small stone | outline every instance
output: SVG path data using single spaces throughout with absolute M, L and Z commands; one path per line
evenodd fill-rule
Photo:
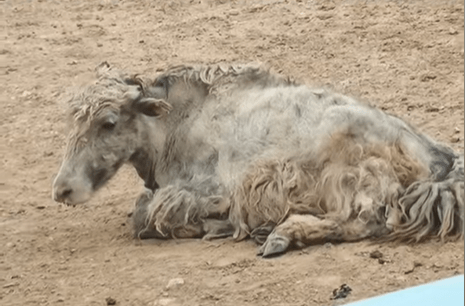
M 379 258 L 378 261 L 379 264 L 383 265 L 388 262 L 384 259 L 383 258 Z
M 404 274 L 407 274 L 405 275 L 413 273 L 417 267 L 419 267 L 423 266 L 423 264 L 419 262 L 415 261 L 414 263 L 413 261 L 413 264 L 411 268 L 404 272 Z
M 425 82 L 432 81 L 430 80 L 434 80 L 438 77 L 436 75 L 430 74 L 425 74 L 421 76 L 420 81 Z
M 185 283 L 183 279 L 181 278 L 174 278 L 176 279 L 171 279 L 168 283 L 166 287 L 167 290 L 180 287 Z
M 383 254 L 379 251 L 377 250 L 370 253 L 370 258 L 375 259 L 379 259 L 383 257 Z
M 461 139 L 460 136 L 454 136 L 456 135 L 452 136 L 450 141 L 453 143 L 459 143 Z
M 169 305 L 174 303 L 175 301 L 175 299 L 171 298 L 162 298 L 164 299 L 160 299 L 156 301 L 155 300 L 154 306 L 169 306 Z
M 12 242 L 9 242 L 6 244 L 7 248 L 13 248 L 17 245 L 16 244 Z
M 431 267 L 434 273 L 437 273 L 444 270 L 444 267 L 442 266 L 438 266 L 435 264 Z
M 459 32 L 455 29 L 451 28 L 449 30 L 449 34 L 452 35 L 457 35 L 458 33 Z
M 30 96 L 32 94 L 28 91 L 24 91 L 21 96 L 24 97 Z
M 426 109 L 426 112 L 430 113 L 435 112 L 439 112 L 440 110 L 439 108 L 435 107 L 430 107 Z
M 104 300 L 106 300 L 106 304 L 111 306 L 112 305 L 116 305 L 116 300 L 113 298 L 109 297 Z

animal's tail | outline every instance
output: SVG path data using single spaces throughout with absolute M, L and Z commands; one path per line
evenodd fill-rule
M 464 155 L 456 157 L 448 172 L 437 179 L 420 180 L 410 185 L 401 196 L 398 201 L 393 201 L 388 207 L 386 212 L 387 216 L 387 226 L 393 229 L 392 233 L 387 237 L 387 240 L 396 240 L 418 242 L 428 237 L 438 237 L 442 240 L 450 237 L 455 238 L 464 238 Z

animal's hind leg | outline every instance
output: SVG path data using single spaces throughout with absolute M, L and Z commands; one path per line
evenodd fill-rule
M 436 142 L 425 135 L 419 132 L 402 120 L 396 117 L 387 114 L 375 108 L 368 108 L 360 106 L 350 106 L 342 105 L 328 110 L 323 119 L 315 134 L 322 135 L 321 143 L 324 143 L 328 134 L 339 134 L 352 137 L 352 141 L 362 145 L 371 145 L 392 146 L 400 148 L 399 154 L 408 156 L 408 158 L 416 161 L 427 172 L 429 177 L 437 181 L 442 181 L 450 173 L 456 171 L 457 160 L 464 157 L 459 156 L 450 148 Z M 323 146 L 322 151 L 329 149 Z
M 323 220 L 311 215 L 291 215 L 285 222 L 276 227 L 272 233 L 268 237 L 264 244 L 260 248 L 258 254 L 264 257 L 268 257 L 281 254 L 288 250 L 289 247 L 293 246 L 301 246 L 306 245 L 311 242 L 320 242 L 324 240 L 328 237 L 336 234 L 340 232 L 339 226 L 335 221 L 329 220 Z
M 274 231 L 269 235 L 266 241 L 260 248 L 258 254 L 267 257 L 278 255 L 284 253 L 291 247 L 296 247 L 300 248 L 312 244 L 322 243 L 330 241 L 357 241 L 368 237 L 386 234 L 386 230 L 385 226 L 378 224 L 366 224 L 360 220 L 356 220 L 346 223 L 341 223 L 335 220 L 327 219 L 323 219 L 310 215 L 291 215 L 285 222 L 276 227 Z
M 273 222 L 268 222 L 263 225 L 256 228 L 250 233 L 250 237 L 257 243 L 261 245 L 263 245 L 268 237 L 273 231 L 276 226 L 277 225 Z
M 356 148 L 355 144 L 363 148 L 368 152 L 379 150 L 375 155 L 385 156 L 400 183 L 406 190 L 390 208 L 393 213 L 388 221 L 390 225 L 394 230 L 390 239 L 416 241 L 435 236 L 444 239 L 451 237 L 463 237 L 465 229 L 463 213 L 465 209 L 464 204 L 464 156 L 420 133 L 400 119 L 386 114 L 378 110 L 373 109 L 340 106 L 328 111 L 315 135 L 321 135 L 318 153 L 324 163 L 330 161 L 336 162 L 341 160 L 347 163 L 351 162 L 350 157 L 357 154 L 347 154 L 347 148 Z M 388 155 L 378 148 L 388 148 Z M 328 141 L 328 134 L 333 136 Z

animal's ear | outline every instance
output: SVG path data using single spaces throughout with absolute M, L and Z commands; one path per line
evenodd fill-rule
M 108 62 L 104 61 L 98 65 L 96 66 L 95 71 L 97 75 L 97 77 L 100 77 L 108 73 L 108 72 L 111 68 L 110 64 Z
M 169 83 L 166 77 L 160 77 L 155 80 L 155 81 L 148 89 L 150 96 L 163 99 L 167 99 L 168 95 L 168 91 Z
M 141 79 L 139 79 L 136 77 L 128 77 L 124 79 L 124 83 L 131 86 L 137 86 L 141 87 L 143 85 L 141 81 Z
M 155 117 L 159 117 L 168 114 L 173 108 L 170 104 L 165 101 L 161 99 L 147 98 L 143 98 L 138 101 L 137 101 L 135 106 L 137 110 L 144 114 L 148 116 Z

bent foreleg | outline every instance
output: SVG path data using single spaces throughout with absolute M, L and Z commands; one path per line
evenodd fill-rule
M 133 222 L 134 234 L 137 238 L 141 239 L 160 238 L 158 239 L 177 238 L 199 238 L 210 239 L 227 237 L 233 235 L 233 228 L 230 222 L 223 216 L 227 216 L 228 206 L 218 197 L 199 197 L 188 191 L 171 186 L 159 190 L 154 194 L 149 190 L 145 190 L 138 198 L 136 202 L 136 206 L 132 216 Z

